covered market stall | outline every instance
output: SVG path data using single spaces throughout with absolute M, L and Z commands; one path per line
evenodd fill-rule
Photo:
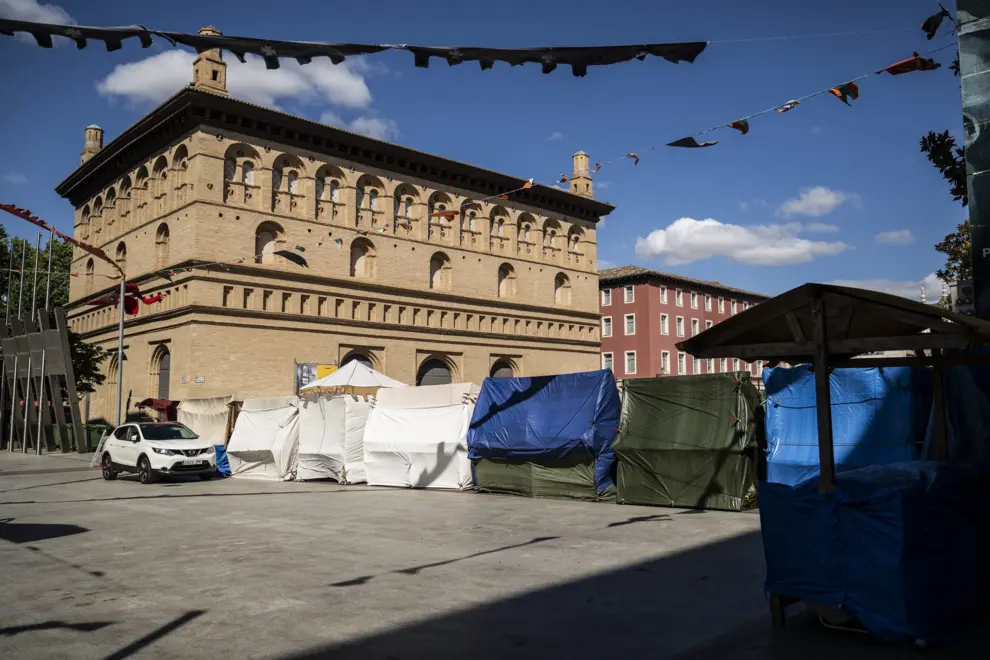
M 282 481 L 294 479 L 297 459 L 299 434 L 299 401 L 295 396 L 247 399 L 243 403 L 227 448 L 227 455 L 232 477 Z
M 678 345 L 696 358 L 735 358 L 810 365 L 814 373 L 819 474 L 792 485 L 762 482 L 758 489 L 773 625 L 784 626 L 786 605 L 804 600 L 828 623 L 858 625 L 880 638 L 935 642 L 945 639 L 956 625 L 984 608 L 990 573 L 984 554 L 990 538 L 990 518 L 984 506 L 988 473 L 984 463 L 959 457 L 950 461 L 945 412 L 957 403 L 944 397 L 943 367 L 985 361 L 986 357 L 962 352 L 990 343 L 990 323 L 891 295 L 844 287 L 808 283 L 754 307 Z M 833 369 L 931 365 L 933 375 L 931 421 L 937 462 L 919 460 L 836 471 L 830 379 Z M 884 351 L 914 351 L 914 357 L 854 357 Z

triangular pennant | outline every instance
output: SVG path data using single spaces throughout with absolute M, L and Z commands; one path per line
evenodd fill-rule
M 750 130 L 750 125 L 748 120 L 743 119 L 732 122 L 728 126 L 731 128 L 738 130 L 743 135 L 747 134 Z
M 828 92 L 834 95 L 838 99 L 847 105 L 850 105 L 848 100 L 856 100 L 859 96 L 859 90 L 857 85 L 853 82 L 848 82 L 828 90 Z
M 699 148 L 715 146 L 719 141 L 698 142 L 693 136 L 690 137 L 686 137 L 667 144 L 667 146 L 685 148 Z
M 932 59 L 922 58 L 916 51 L 911 58 L 904 59 L 876 72 L 878 74 L 886 72 L 892 75 L 899 75 L 910 72 L 917 71 L 927 71 L 939 69 L 941 65 Z
M 789 111 L 800 104 L 800 101 L 795 100 L 791 100 L 775 109 L 779 113 L 784 113 Z
M 522 187 L 522 189 L 527 189 L 531 188 L 534 182 L 534 178 L 531 178 L 526 181 Z
M 638 165 L 640 159 L 638 155 L 634 152 L 630 152 L 624 157 L 629 158 L 630 158 L 634 160 L 634 166 Z

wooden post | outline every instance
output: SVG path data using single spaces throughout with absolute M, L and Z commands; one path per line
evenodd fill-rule
M 937 450 L 937 459 L 942 460 L 949 458 L 945 406 L 945 401 L 943 385 L 943 368 L 941 364 L 936 364 L 932 366 L 933 383 L 934 428 Z M 933 351 L 933 356 L 937 351 Z
M 826 317 L 823 299 L 819 297 L 812 304 L 812 318 L 814 329 L 814 357 L 813 364 L 815 376 L 815 384 L 820 474 L 818 492 L 823 493 L 832 491 L 835 487 L 834 455 L 831 410 L 830 384 L 829 379 Z

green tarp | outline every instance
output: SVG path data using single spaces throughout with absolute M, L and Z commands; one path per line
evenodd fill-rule
M 603 497 L 597 496 L 593 459 L 586 458 L 581 460 L 554 462 L 510 462 L 481 459 L 475 462 L 475 470 L 478 488 L 481 491 L 536 497 L 592 500 L 609 498 L 614 495 L 614 487 L 610 488 Z
M 763 416 L 760 393 L 750 381 L 748 372 L 625 380 L 619 433 L 613 445 L 617 460 L 617 499 L 619 503 L 732 510 L 742 510 L 747 496 L 755 489 L 763 428 Z

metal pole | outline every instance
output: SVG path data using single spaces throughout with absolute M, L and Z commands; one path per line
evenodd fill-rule
M 32 293 L 31 302 L 31 314 L 30 318 L 32 323 L 35 323 L 36 310 L 38 275 L 39 270 L 38 265 L 40 250 L 41 232 L 39 232 L 37 237 L 36 250 L 34 254 L 34 272 Z
M 8 281 L 5 310 L 5 323 L 9 324 L 12 293 L 13 258 L 14 240 L 11 236 L 10 243 L 10 248 L 8 254 Z
M 118 370 L 117 378 L 116 407 L 116 425 L 119 426 L 123 423 L 123 412 L 122 408 L 123 402 L 122 394 L 123 384 L 123 367 L 124 329 L 125 307 L 124 303 L 125 289 L 125 279 L 122 272 L 119 293 L 119 315 L 118 338 L 117 364 Z
M 51 233 L 48 246 L 48 259 L 47 270 L 46 287 L 45 304 L 44 309 L 48 310 L 50 299 L 51 272 L 52 268 L 52 257 L 54 237 L 54 233 Z
M 24 276 L 26 252 L 26 241 L 23 242 L 22 256 L 20 274 L 21 275 L 19 289 L 18 308 L 18 312 L 17 316 L 18 320 L 22 320 L 22 307 L 24 284 Z
M 18 360 L 19 356 L 16 352 L 14 356 L 13 374 L 11 391 L 10 422 L 9 429 L 8 452 L 13 452 L 13 443 L 15 435 L 16 401 L 18 385 L 17 375 L 18 377 Z
M 29 412 L 29 406 L 31 394 L 32 368 L 32 355 L 29 350 L 27 365 L 26 390 L 24 394 L 23 417 L 23 421 L 24 425 L 22 437 L 22 453 L 27 453 L 27 445 L 29 434 L 30 423 Z
M 36 454 L 41 455 L 42 433 L 42 426 L 43 414 L 45 403 L 45 380 L 46 354 L 46 350 L 42 349 L 41 368 L 39 380 L 40 386 L 38 394 L 39 403 L 38 408 L 38 415 L 36 435 Z

